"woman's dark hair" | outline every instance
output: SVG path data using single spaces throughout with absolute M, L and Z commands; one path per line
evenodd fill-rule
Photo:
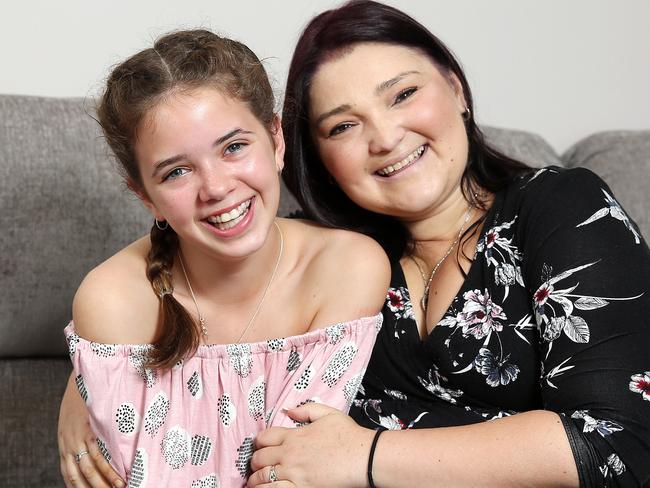
M 97 109 L 98 119 L 108 143 L 119 163 L 122 175 L 133 190 L 146 194 L 135 153 L 135 146 L 138 128 L 152 110 L 174 94 L 204 87 L 214 87 L 226 95 L 247 104 L 253 115 L 270 131 L 275 118 L 273 92 L 263 66 L 255 54 L 244 44 L 217 35 L 206 30 L 197 29 L 173 32 L 158 39 L 153 46 L 134 55 L 114 68 L 109 76 Z M 168 368 L 195 351 L 200 342 L 201 332 L 197 323 L 173 295 L 172 267 L 178 254 L 178 237 L 171 227 L 153 225 L 151 231 L 151 248 L 147 257 L 147 276 L 160 302 L 160 326 L 149 361 L 149 367 Z
M 409 247 L 412 238 L 405 226 L 394 217 L 382 215 L 363 209 L 349 199 L 335 183 L 322 163 L 311 136 L 309 119 L 310 105 L 309 95 L 312 80 L 319 66 L 353 44 L 369 42 L 399 45 L 417 49 L 427 54 L 444 76 L 455 75 L 460 82 L 469 112 L 465 123 L 469 146 L 468 162 L 462 178 L 462 189 L 467 201 L 480 208 L 484 204 L 473 195 L 478 190 L 499 191 L 517 176 L 529 170 L 528 166 L 504 155 L 488 145 L 475 121 L 471 91 L 461 67 L 448 48 L 426 28 L 408 15 L 392 7 L 369 0 L 353 0 L 338 8 L 326 11 L 315 17 L 307 26 L 299 39 L 290 65 L 284 102 L 282 122 L 286 143 L 284 181 L 302 207 L 307 217 L 328 226 L 353 230 L 369 235 L 379 242 L 393 261 L 399 259 Z

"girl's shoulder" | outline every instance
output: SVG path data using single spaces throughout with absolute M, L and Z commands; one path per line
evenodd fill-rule
M 157 321 L 158 301 L 146 276 L 146 256 L 150 247 L 149 237 L 143 237 L 124 248 L 90 271 L 81 282 L 73 300 L 72 314 L 76 329 L 79 335 L 89 340 L 106 343 L 140 343 L 151 342 Z
M 390 266 L 387 256 L 379 244 L 370 237 L 351 231 L 327 228 L 305 220 L 289 219 L 280 223 L 290 236 L 295 236 L 290 245 L 295 245 L 303 261 L 304 283 L 316 287 L 321 297 L 319 311 L 311 328 L 318 328 L 320 323 L 327 324 L 349 320 L 360 317 L 376 315 L 382 307 L 390 279 Z

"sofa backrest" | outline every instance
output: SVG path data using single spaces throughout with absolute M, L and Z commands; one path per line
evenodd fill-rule
M 60 356 L 66 354 L 62 330 L 70 318 L 73 295 L 81 280 L 89 270 L 130 242 L 149 231 L 152 220 L 138 200 L 125 187 L 118 175 L 96 122 L 91 118 L 92 104 L 82 99 L 66 99 L 5 95 L 0 96 L 0 250 L 0 357 Z M 620 144 L 612 156 L 634 170 L 623 170 L 620 163 L 612 169 L 605 160 L 585 155 L 586 149 L 579 145 L 568 160 L 589 165 L 606 179 L 613 178 L 612 185 L 646 234 L 650 233 L 649 196 L 637 184 L 647 185 L 650 163 L 649 132 L 634 139 L 641 152 L 628 155 L 624 135 L 620 137 Z M 507 153 L 536 165 L 561 164 L 553 149 L 540 137 L 526 132 L 486 128 L 488 139 Z M 286 214 L 298 207 L 283 186 L 280 215 Z M 632 193 L 626 188 L 640 188 Z

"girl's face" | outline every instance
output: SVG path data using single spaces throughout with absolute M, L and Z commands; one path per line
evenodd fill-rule
M 314 75 L 310 91 L 310 123 L 313 139 L 323 162 L 342 190 L 359 206 L 372 211 L 397 217 L 404 221 L 416 221 L 432 215 L 461 198 L 460 183 L 468 152 L 468 141 L 462 116 L 466 106 L 461 87 L 456 77 L 442 74 L 428 56 L 415 49 L 393 44 L 361 43 L 323 63 Z
M 156 219 L 167 221 L 178 235 L 185 254 L 195 249 L 224 258 L 239 258 L 251 254 L 264 244 L 278 208 L 279 196 L 278 172 L 283 168 L 284 143 L 280 126 L 277 121 L 271 132 L 255 117 L 245 103 L 223 95 L 219 90 L 212 88 L 201 88 L 190 91 L 175 93 L 157 105 L 147 114 L 138 128 L 135 149 L 143 184 L 140 197 Z

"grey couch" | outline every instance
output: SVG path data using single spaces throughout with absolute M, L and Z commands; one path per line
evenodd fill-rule
M 62 330 L 70 318 L 73 293 L 87 271 L 132 240 L 148 231 L 152 221 L 137 200 L 127 192 L 116 173 L 96 123 L 88 114 L 93 110 L 82 100 L 0 95 L 0 368 L 0 487 L 63 487 L 59 474 L 56 427 L 59 402 L 70 370 Z M 560 156 L 539 136 L 519 131 L 487 128 L 489 139 L 506 152 L 535 165 L 587 166 L 605 179 L 646 236 L 650 234 L 650 131 L 624 131 L 600 133 L 584 139 Z M 280 213 L 287 213 L 297 205 L 284 191 Z

